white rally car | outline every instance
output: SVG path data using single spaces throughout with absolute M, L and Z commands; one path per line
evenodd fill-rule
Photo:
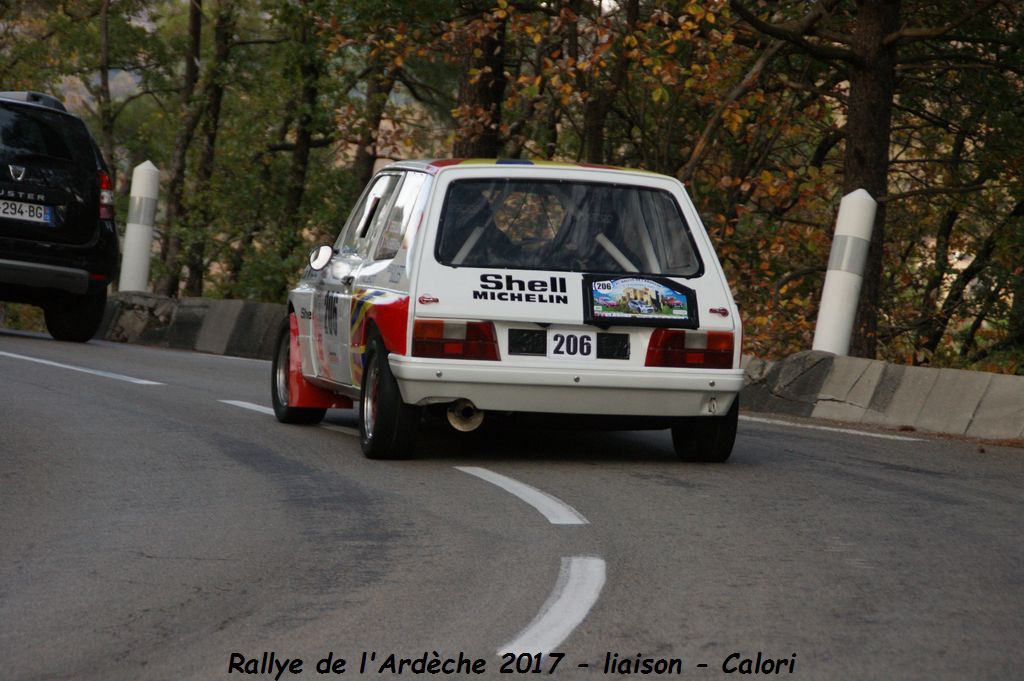
M 281 328 L 273 364 L 272 397 L 276 418 L 285 423 L 318 423 L 327 408 L 352 406 L 358 400 L 362 449 L 371 458 L 397 458 L 411 454 L 421 419 L 428 410 L 443 411 L 456 429 L 473 430 L 488 411 L 601 416 L 602 423 L 671 427 L 674 447 L 682 460 L 723 461 L 731 455 L 744 373 L 739 369 L 741 328 L 739 315 L 714 249 L 682 184 L 669 176 L 613 168 L 518 161 L 444 161 L 395 163 L 374 176 L 334 243 L 314 249 L 299 285 L 289 293 L 289 314 Z

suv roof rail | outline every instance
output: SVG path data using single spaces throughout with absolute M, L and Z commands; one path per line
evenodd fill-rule
M 5 91 L 0 93 L 0 98 L 30 103 L 58 110 L 63 112 L 67 112 L 65 105 L 58 99 L 51 95 L 34 91 Z

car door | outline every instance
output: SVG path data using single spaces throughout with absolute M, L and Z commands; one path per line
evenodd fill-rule
M 352 385 L 352 378 L 349 357 L 351 344 L 350 333 L 353 287 L 356 277 L 368 254 L 368 237 L 377 221 L 386 216 L 401 178 L 399 173 L 388 173 L 376 177 L 352 214 L 335 245 L 335 254 L 328 265 L 321 271 L 314 298 L 313 313 L 315 344 L 318 349 L 317 364 L 317 376 L 340 385 Z

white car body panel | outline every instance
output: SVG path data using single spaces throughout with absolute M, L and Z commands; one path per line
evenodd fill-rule
M 400 248 L 392 259 L 375 261 L 368 256 L 382 235 L 368 234 L 368 246 L 357 256 L 339 254 L 321 273 L 308 270 L 288 300 L 299 319 L 299 343 L 304 377 L 348 394 L 357 389 L 361 346 L 349 338 L 362 322 L 363 311 L 351 312 L 368 293 L 385 292 L 390 300 L 408 297 L 404 354 L 391 348 L 390 365 L 405 402 L 423 406 L 464 398 L 485 410 L 671 417 L 725 414 L 743 385 L 743 372 L 739 369 L 741 328 L 739 315 L 712 244 L 682 184 L 672 178 L 643 172 L 564 166 L 470 163 L 438 166 L 419 162 L 390 165 L 382 173 L 429 172 Z M 646 367 L 645 363 L 652 327 L 624 325 L 598 326 L 584 324 L 584 273 L 574 272 L 444 265 L 435 258 L 435 244 L 446 191 L 452 182 L 465 178 L 515 178 L 614 183 L 662 190 L 673 196 L 690 228 L 694 246 L 704 268 L 698 277 L 665 277 L 695 291 L 701 332 L 731 332 L 735 335 L 732 369 L 712 369 Z M 500 362 L 411 357 L 415 319 L 493 321 L 496 330 Z M 551 329 L 616 333 L 629 336 L 629 359 L 557 360 L 509 353 L 509 329 Z M 479 296 L 483 284 L 493 285 L 495 274 L 502 277 L 504 299 Z M 340 296 L 338 314 L 328 314 L 326 296 Z M 348 291 L 339 283 L 344 276 L 354 277 Z

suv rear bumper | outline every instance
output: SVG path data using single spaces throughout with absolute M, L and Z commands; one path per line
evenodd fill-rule
M 85 244 L 67 244 L 0 237 L 0 300 L 43 305 L 55 292 L 79 294 L 106 288 L 117 276 L 119 261 L 118 239 L 111 221 L 99 221 L 95 236 Z
M 89 287 L 89 272 L 85 270 L 30 262 L 0 259 L 0 284 L 41 288 L 64 291 L 74 294 L 83 294 L 87 292 Z
M 669 416 L 673 417 L 723 414 L 730 408 L 735 397 L 743 387 L 744 375 L 742 370 L 636 369 L 559 368 L 502 365 L 496 362 L 452 361 L 417 358 L 390 354 L 390 365 L 405 403 L 421 405 L 449 402 L 461 398 L 469 399 L 477 408 L 487 410 L 633 416 Z

